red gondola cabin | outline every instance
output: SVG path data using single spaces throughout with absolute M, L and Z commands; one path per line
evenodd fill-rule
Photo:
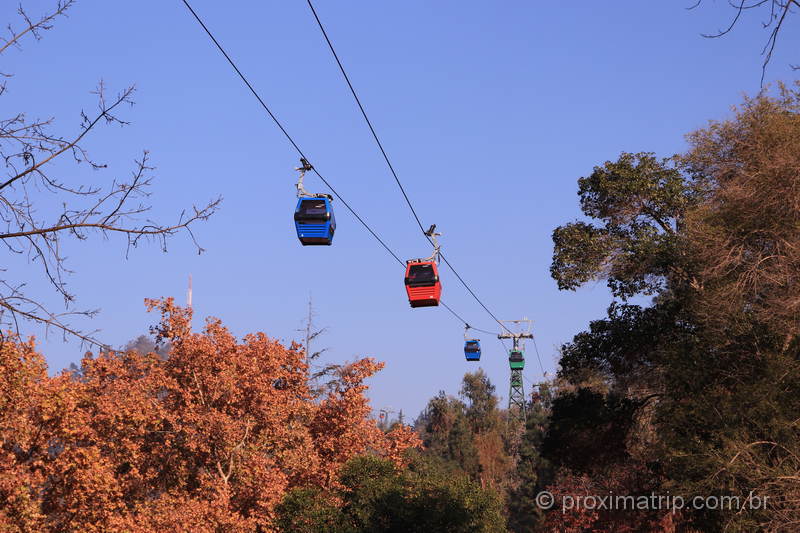
M 439 280 L 437 264 L 432 261 L 408 261 L 405 276 L 405 284 L 410 304 L 412 308 L 418 307 L 435 306 L 439 305 L 441 294 L 441 285 Z

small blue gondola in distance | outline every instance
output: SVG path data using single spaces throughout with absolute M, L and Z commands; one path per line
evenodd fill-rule
M 332 198 L 326 195 L 321 196 L 301 196 L 298 200 L 294 216 L 295 225 L 298 238 L 303 245 L 331 245 L 336 226 L 332 205 Z
M 465 357 L 467 361 L 480 361 L 481 351 L 480 344 L 479 340 L 473 339 L 471 340 L 466 340 L 464 349 Z

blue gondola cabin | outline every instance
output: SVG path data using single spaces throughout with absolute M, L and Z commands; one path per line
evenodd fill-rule
M 332 197 L 326 195 L 315 197 L 299 197 L 294 216 L 295 224 L 298 238 L 303 245 L 331 245 L 336 226 L 332 205 Z
M 439 280 L 437 264 L 432 261 L 408 261 L 405 277 L 405 285 L 411 308 L 433 306 L 438 306 L 441 295 L 441 285 Z
M 467 361 L 480 361 L 481 351 L 480 344 L 479 340 L 472 339 L 470 340 L 466 340 L 464 349 L 465 357 Z

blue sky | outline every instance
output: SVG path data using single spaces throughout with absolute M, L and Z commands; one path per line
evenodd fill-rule
M 665 157 L 685 148 L 684 134 L 728 113 L 731 106 L 759 89 L 762 45 L 767 37 L 757 13 L 744 18 L 731 35 L 713 41 L 699 36 L 723 28 L 733 14 L 725 1 L 707 1 L 694 11 L 684 9 L 692 2 L 469 2 L 443 1 L 367 2 L 318 0 L 316 7 L 425 226 L 436 222 L 445 254 L 499 318 L 531 317 L 545 370 L 555 372 L 559 346 L 604 313 L 611 298 L 602 282 L 571 292 L 559 292 L 549 275 L 552 229 L 579 216 L 575 181 L 622 151 L 652 151 Z M 412 418 L 439 389 L 456 394 L 462 374 L 476 367 L 463 361 L 463 326 L 442 308 L 409 309 L 399 266 L 337 202 L 338 229 L 333 247 L 301 247 L 292 227 L 296 155 L 178 0 L 125 3 L 82 0 L 40 40 L 4 54 L 2 71 L 15 73 L 3 98 L 5 114 L 23 110 L 31 117 L 56 116 L 56 131 L 68 137 L 77 129 L 80 109 L 94 110 L 93 88 L 101 78 L 113 92 L 136 83 L 136 106 L 121 113 L 132 125 L 97 129 L 85 145 L 110 168 L 96 173 L 70 164 L 54 168 L 65 181 L 103 183 L 129 174 L 142 149 L 148 149 L 157 168 L 152 200 L 155 216 L 170 221 L 184 208 L 223 195 L 222 211 L 194 231 L 206 252 L 198 257 L 186 236 L 173 239 L 166 255 L 154 245 L 135 249 L 126 260 L 124 242 L 114 237 L 69 243 L 70 289 L 80 296 L 75 308 L 101 308 L 91 325 L 107 343 L 118 346 L 146 331 L 157 318 L 144 312 L 143 297 L 174 296 L 184 302 L 188 274 L 193 274 L 196 327 L 209 315 L 219 317 L 238 335 L 259 330 L 283 340 L 297 339 L 311 294 L 319 325 L 328 329 L 316 347 L 328 347 L 327 361 L 345 361 L 365 354 L 386 362 L 386 368 L 370 382 L 374 408 L 402 409 Z M 368 132 L 304 1 L 222 2 L 195 0 L 193 5 L 321 172 L 401 257 L 421 257 L 430 253 Z M 495 331 L 492 321 L 445 267 L 442 274 L 445 301 L 474 326 Z M 767 81 L 794 79 L 788 64 L 798 61 L 798 34 L 790 19 L 767 73 Z M 509 367 L 499 342 L 484 334 L 483 367 L 506 399 Z M 53 370 L 78 360 L 81 346 L 53 334 L 40 341 Z M 31 291 L 58 310 L 60 301 L 31 264 L 21 272 Z M 525 389 L 542 376 L 529 345 Z M 15 22 L 12 2 L 0 7 L 0 20 Z M 32 15 L 44 11 L 52 2 L 26 2 Z M 325 191 L 311 175 L 306 182 L 308 190 Z

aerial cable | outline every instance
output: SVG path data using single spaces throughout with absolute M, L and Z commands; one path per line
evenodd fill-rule
M 388 167 L 402 194 L 416 222 L 420 229 L 429 241 L 433 244 L 424 227 L 389 158 L 386 151 L 383 146 L 360 100 L 326 31 L 311 1 L 307 0 L 308 5 L 334 58 L 367 125 Z M 508 331 L 505 326 L 488 308 L 478 297 L 441 252 L 440 254 L 441 258 L 471 295 L 481 306 L 500 326 Z
M 488 308 L 478 297 L 475 293 L 463 279 L 448 260 L 444 254 L 440 252 L 439 254 L 441 258 L 450 269 L 473 297 L 480 305 L 492 318 L 496 322 L 504 329 L 509 331 L 506 327 Z
M 382 154 L 384 159 L 392 174 L 421 231 L 425 232 L 424 227 L 412 204 L 376 132 L 341 62 L 313 5 L 310 0 L 306 0 L 317 23 L 340 70 L 365 120 L 372 135 Z
M 271 110 L 212 33 L 192 7 L 187 0 L 181 0 L 186 7 L 224 57 L 273 121 L 303 160 L 308 159 L 304 153 L 277 117 Z M 310 168 L 347 209 L 401 266 L 405 267 L 406 264 L 378 235 L 341 196 L 335 189 L 321 174 L 315 167 Z M 460 321 L 465 324 L 467 322 L 442 301 L 444 307 Z
M 532 338 L 537 357 L 538 363 L 542 372 L 543 379 L 545 377 L 546 373 L 543 367 L 535 337 Z
M 466 329 L 471 329 L 475 331 L 483 333 L 494 336 L 497 336 L 498 334 L 497 332 L 493 332 L 477 328 L 465 322 L 464 323 Z
M 466 321 L 458 315 L 455 311 L 442 301 L 440 299 L 440 304 L 446 308 L 453 316 L 463 323 L 466 323 Z
M 295 141 L 244 75 L 224 49 L 190 5 L 187 0 L 181 0 L 188 9 L 234 70 L 283 134 L 298 153 L 302 159 L 308 159 Z M 395 259 L 401 265 L 405 264 L 353 209 L 338 193 L 334 188 L 319 172 L 316 168 L 311 169 L 352 214 Z
M 494 336 L 497 336 L 498 334 L 497 332 L 493 332 L 474 327 L 475 326 L 470 326 L 470 329 L 486 334 Z

